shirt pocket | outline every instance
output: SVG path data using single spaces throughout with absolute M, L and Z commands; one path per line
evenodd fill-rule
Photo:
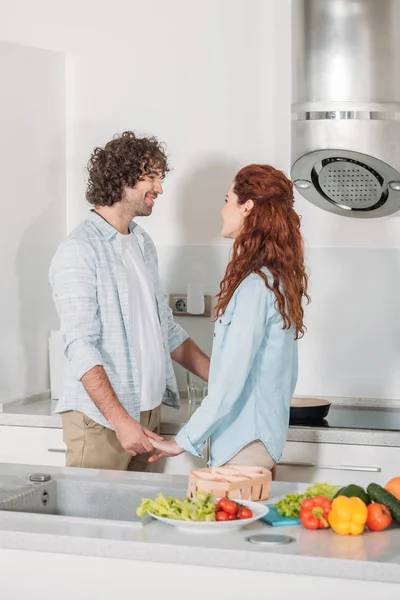
M 217 318 L 214 331 L 214 336 L 216 344 L 221 344 L 223 341 L 228 331 L 232 320 L 233 314 L 232 312 L 226 312 Z
M 224 314 L 219 317 L 218 318 L 218 322 L 219 326 L 223 328 L 228 327 L 231 323 L 233 315 L 233 313 L 231 312 L 225 312 Z

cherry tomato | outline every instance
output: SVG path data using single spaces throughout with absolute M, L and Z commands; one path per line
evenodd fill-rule
M 216 506 L 218 512 L 219 510 L 224 511 L 225 503 L 231 501 L 226 497 L 219 499 Z
M 371 503 L 368 507 L 368 515 L 367 519 L 366 524 L 369 530 L 374 531 L 381 531 L 385 529 L 390 525 L 392 521 L 392 517 L 390 511 L 385 505 L 377 503 Z
M 235 514 L 230 514 L 228 515 L 228 519 L 229 521 L 233 520 L 237 520 L 237 515 Z
M 247 519 L 252 518 L 253 514 L 251 510 L 245 507 L 241 507 L 238 514 L 238 518 L 241 519 Z
M 229 501 L 225 502 L 223 510 L 230 515 L 236 515 L 238 511 L 238 507 L 236 503 L 233 501 L 227 500 Z
M 222 511 L 218 511 L 216 514 L 216 521 L 225 521 L 229 520 L 229 516 L 226 512 Z

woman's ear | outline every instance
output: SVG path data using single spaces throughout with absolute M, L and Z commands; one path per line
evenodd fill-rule
M 243 209 L 243 214 L 246 215 L 253 209 L 254 205 L 254 204 L 253 200 L 250 199 L 246 201 L 247 202 L 243 205 L 244 211 Z

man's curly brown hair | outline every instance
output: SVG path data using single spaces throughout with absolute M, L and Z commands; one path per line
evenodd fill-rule
M 163 177 L 169 170 L 167 158 L 163 145 L 155 137 L 139 138 L 131 131 L 126 131 L 120 135 L 117 135 L 102 148 L 96 147 L 88 163 L 89 176 L 86 193 L 86 198 L 89 203 L 95 206 L 112 206 L 121 200 L 124 186 L 134 187 L 136 183 L 147 175 L 158 173 Z

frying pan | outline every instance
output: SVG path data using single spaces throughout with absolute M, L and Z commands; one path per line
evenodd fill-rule
M 316 398 L 293 398 L 290 407 L 290 424 L 299 423 L 305 424 L 310 423 L 320 422 L 327 416 L 330 409 L 331 403 L 325 400 Z

